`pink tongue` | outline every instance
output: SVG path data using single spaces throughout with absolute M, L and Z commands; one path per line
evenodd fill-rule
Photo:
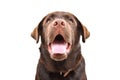
M 66 53 L 67 44 L 59 44 L 55 43 L 51 45 L 52 51 L 54 54 L 57 53 L 62 54 Z

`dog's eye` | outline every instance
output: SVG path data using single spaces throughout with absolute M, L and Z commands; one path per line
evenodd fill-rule
M 69 17 L 68 20 L 73 23 L 74 22 L 72 18 Z
M 53 14 L 52 14 L 47 18 L 46 23 L 48 23 L 53 20 L 56 16 Z
M 50 23 L 49 22 L 51 19 L 52 18 L 48 18 L 46 21 L 46 23 Z
M 73 18 L 67 15 L 63 16 L 66 17 L 64 18 L 73 23 L 75 21 L 72 19 Z

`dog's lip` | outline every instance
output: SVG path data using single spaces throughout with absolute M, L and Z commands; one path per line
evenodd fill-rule
M 50 38 L 47 44 L 47 45 L 51 45 L 49 44 L 57 42 L 56 39 L 58 36 L 62 38 L 62 40 L 58 42 L 61 43 L 68 43 L 72 45 L 72 43 L 65 38 L 63 34 L 56 34 L 55 36 L 54 34 L 51 40 Z
M 57 54 L 65 54 L 65 55 L 69 53 L 71 49 L 71 45 L 73 45 L 69 43 L 71 42 L 67 42 L 61 34 L 57 34 L 59 35 L 56 35 L 53 41 L 49 43 L 48 48 L 49 53 L 53 55 L 54 53 L 54 55 Z

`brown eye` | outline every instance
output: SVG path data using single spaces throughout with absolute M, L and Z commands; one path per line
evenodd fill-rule
M 46 23 L 48 23 L 54 19 L 56 17 L 54 16 L 56 15 L 52 14 L 47 18 Z
M 73 23 L 75 21 L 72 19 L 73 18 L 67 15 L 66 15 L 64 16 L 67 21 L 68 19 L 68 21 Z
M 48 18 L 46 21 L 46 23 L 50 23 L 49 22 L 51 19 L 52 18 Z
M 73 19 L 69 17 L 68 20 L 73 23 Z

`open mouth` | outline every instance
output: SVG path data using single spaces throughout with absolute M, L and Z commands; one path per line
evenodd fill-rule
M 50 53 L 50 54 L 55 55 L 56 54 L 60 55 L 61 54 L 65 54 L 69 53 L 71 48 L 71 44 L 65 40 L 63 36 L 61 34 L 57 34 L 59 35 L 56 35 L 55 40 L 54 38 L 53 42 L 49 43 L 48 50 Z

